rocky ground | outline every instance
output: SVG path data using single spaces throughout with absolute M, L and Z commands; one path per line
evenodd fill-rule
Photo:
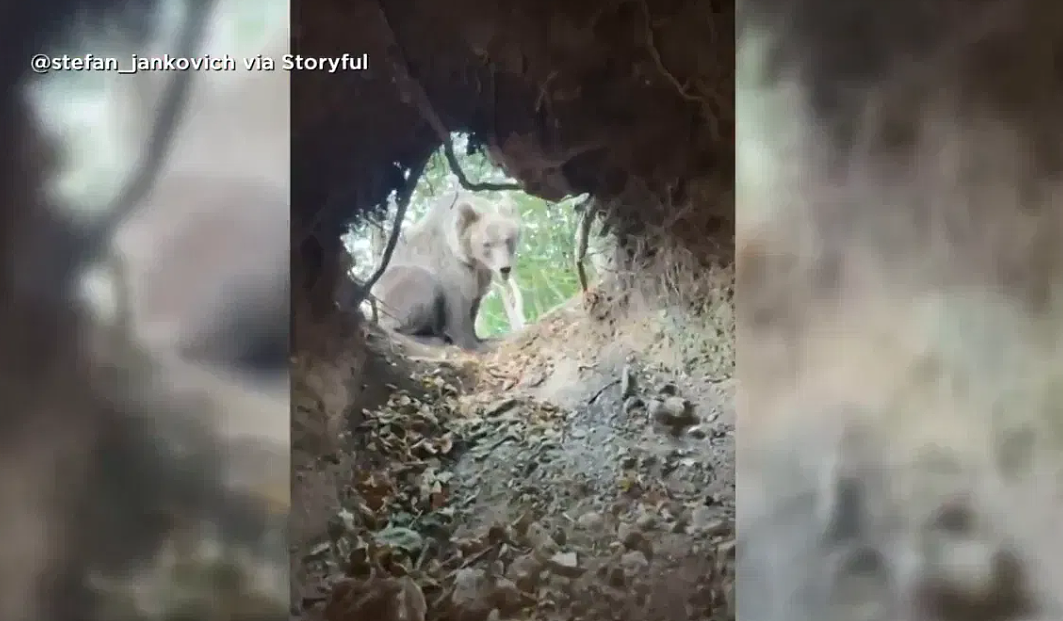
M 621 318 L 587 311 L 587 300 L 577 300 L 481 357 L 445 352 L 395 359 L 415 381 L 390 389 L 385 403 L 362 413 L 360 424 L 343 434 L 334 453 L 299 465 L 294 485 L 330 487 L 327 515 L 318 529 L 304 527 L 294 552 L 300 575 L 294 618 L 352 621 L 366 619 L 415 621 L 550 620 L 733 620 L 734 482 L 733 326 L 726 303 L 701 318 L 674 309 L 628 312 Z M 328 471 L 336 494 L 319 474 Z

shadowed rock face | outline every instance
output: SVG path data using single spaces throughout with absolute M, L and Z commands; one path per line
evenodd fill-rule
M 8 620 L 74 620 L 94 617 L 100 597 L 85 581 L 89 573 L 139 576 L 177 524 L 215 523 L 223 544 L 244 543 L 266 553 L 248 572 L 284 566 L 283 543 L 261 545 L 273 528 L 266 507 L 274 485 L 287 486 L 287 391 L 263 388 L 240 373 L 259 365 L 239 361 L 250 345 L 224 351 L 211 367 L 172 360 L 180 339 L 150 343 L 149 358 L 132 342 L 98 351 L 84 347 L 96 330 L 70 290 L 87 267 L 70 256 L 83 208 L 101 197 L 47 191 L 72 160 L 51 147 L 94 144 L 57 133 L 56 117 L 70 112 L 27 96 L 26 58 L 43 50 L 98 53 L 100 26 L 115 17 L 131 36 L 126 42 L 111 31 L 101 40 L 127 51 L 150 39 L 145 16 L 154 14 L 148 2 L 127 14 L 101 3 L 59 2 L 33 7 L 12 3 L 4 9 L 0 132 L 10 147 L 0 159 L 0 212 L 5 238 L 0 255 L 0 293 L 6 301 L 0 313 L 0 398 L 4 402 L 0 439 L 0 616 Z M 266 196 L 276 205 L 285 205 L 285 182 L 275 176 L 287 167 L 287 151 L 270 153 L 261 137 L 253 149 L 262 166 L 235 157 L 238 148 L 177 152 L 170 174 L 185 160 L 198 163 L 183 169 L 183 180 L 199 194 L 175 193 L 162 202 L 171 219 L 141 226 L 138 239 L 143 248 L 170 249 L 169 261 L 180 266 L 183 254 L 225 245 L 224 236 L 185 232 L 185 246 L 171 247 L 161 241 L 186 228 L 196 209 L 217 214 L 229 201 L 214 198 L 211 188 L 245 187 L 232 200 L 250 205 Z M 226 274 L 224 283 L 203 287 L 210 293 L 179 313 L 180 334 L 211 333 L 213 342 L 251 340 L 233 330 L 269 315 L 263 335 L 287 334 L 284 276 L 276 272 L 287 247 L 253 246 L 264 255 L 255 268 L 273 275 L 274 297 L 243 306 L 223 303 L 212 297 L 224 292 L 235 303 L 255 296 L 239 289 L 249 279 L 239 268 L 221 269 L 250 250 L 246 243 L 238 252 L 222 253 L 210 275 Z M 89 122 L 101 158 L 114 157 L 93 175 L 120 174 L 144 137 L 133 121 L 132 128 Z M 261 587 L 269 604 L 250 609 L 245 598 L 236 608 L 252 618 L 283 619 L 287 586 L 268 583 Z M 201 273 L 152 263 L 152 284 L 163 292 L 182 286 L 195 291 Z M 282 230 L 282 209 L 258 211 L 255 222 L 277 222 L 272 230 Z M 89 21 L 74 29 L 63 21 L 76 15 Z M 247 478 L 249 468 L 274 479 Z M 269 123 L 285 133 L 286 118 Z M 188 208 L 182 218 L 173 213 L 175 204 Z M 241 458 L 229 459 L 238 444 Z M 186 326 L 209 326 L 199 332 Z M 144 251 L 153 262 L 161 257 Z
M 825 619 L 992 620 L 1060 619 L 1063 546 L 1054 526 L 1062 513 L 1059 378 L 1063 363 L 1060 346 L 1063 220 L 1058 183 L 1063 128 L 1054 110 L 1063 99 L 1063 83 L 1052 59 L 1063 53 L 1063 12 L 1051 2 L 855 2 L 842 7 L 817 0 L 750 0 L 739 6 L 738 102 L 738 299 L 741 393 L 738 468 L 738 605 L 743 621 L 809 621 Z

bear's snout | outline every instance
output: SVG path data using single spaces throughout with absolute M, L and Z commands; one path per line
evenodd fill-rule
M 502 277 L 507 279 L 510 275 L 511 271 L 511 267 L 507 266 L 499 268 L 499 272 Z

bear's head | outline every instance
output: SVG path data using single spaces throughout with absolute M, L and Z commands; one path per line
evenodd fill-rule
M 456 231 L 465 255 L 464 259 L 466 263 L 474 267 L 488 269 L 503 280 L 507 280 L 515 262 L 516 249 L 520 239 L 521 227 L 519 215 L 514 205 L 507 201 L 502 203 L 496 211 L 463 197 L 455 205 Z

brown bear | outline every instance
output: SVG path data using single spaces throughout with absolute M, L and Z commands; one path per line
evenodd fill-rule
M 413 265 L 397 265 L 387 269 L 374 288 L 379 299 L 386 300 L 381 317 L 381 325 L 401 333 L 434 343 L 444 343 L 446 331 L 446 297 L 444 289 L 436 275 L 424 267 Z
M 426 216 L 409 228 L 399 240 L 390 265 L 372 292 L 381 303 L 384 325 L 405 333 L 442 338 L 466 350 L 479 350 L 484 342 L 476 336 L 474 325 L 480 304 L 496 275 L 504 282 L 508 280 L 513 268 L 521 231 L 519 215 L 513 205 L 507 201 L 496 210 L 478 197 L 461 193 L 437 200 Z

